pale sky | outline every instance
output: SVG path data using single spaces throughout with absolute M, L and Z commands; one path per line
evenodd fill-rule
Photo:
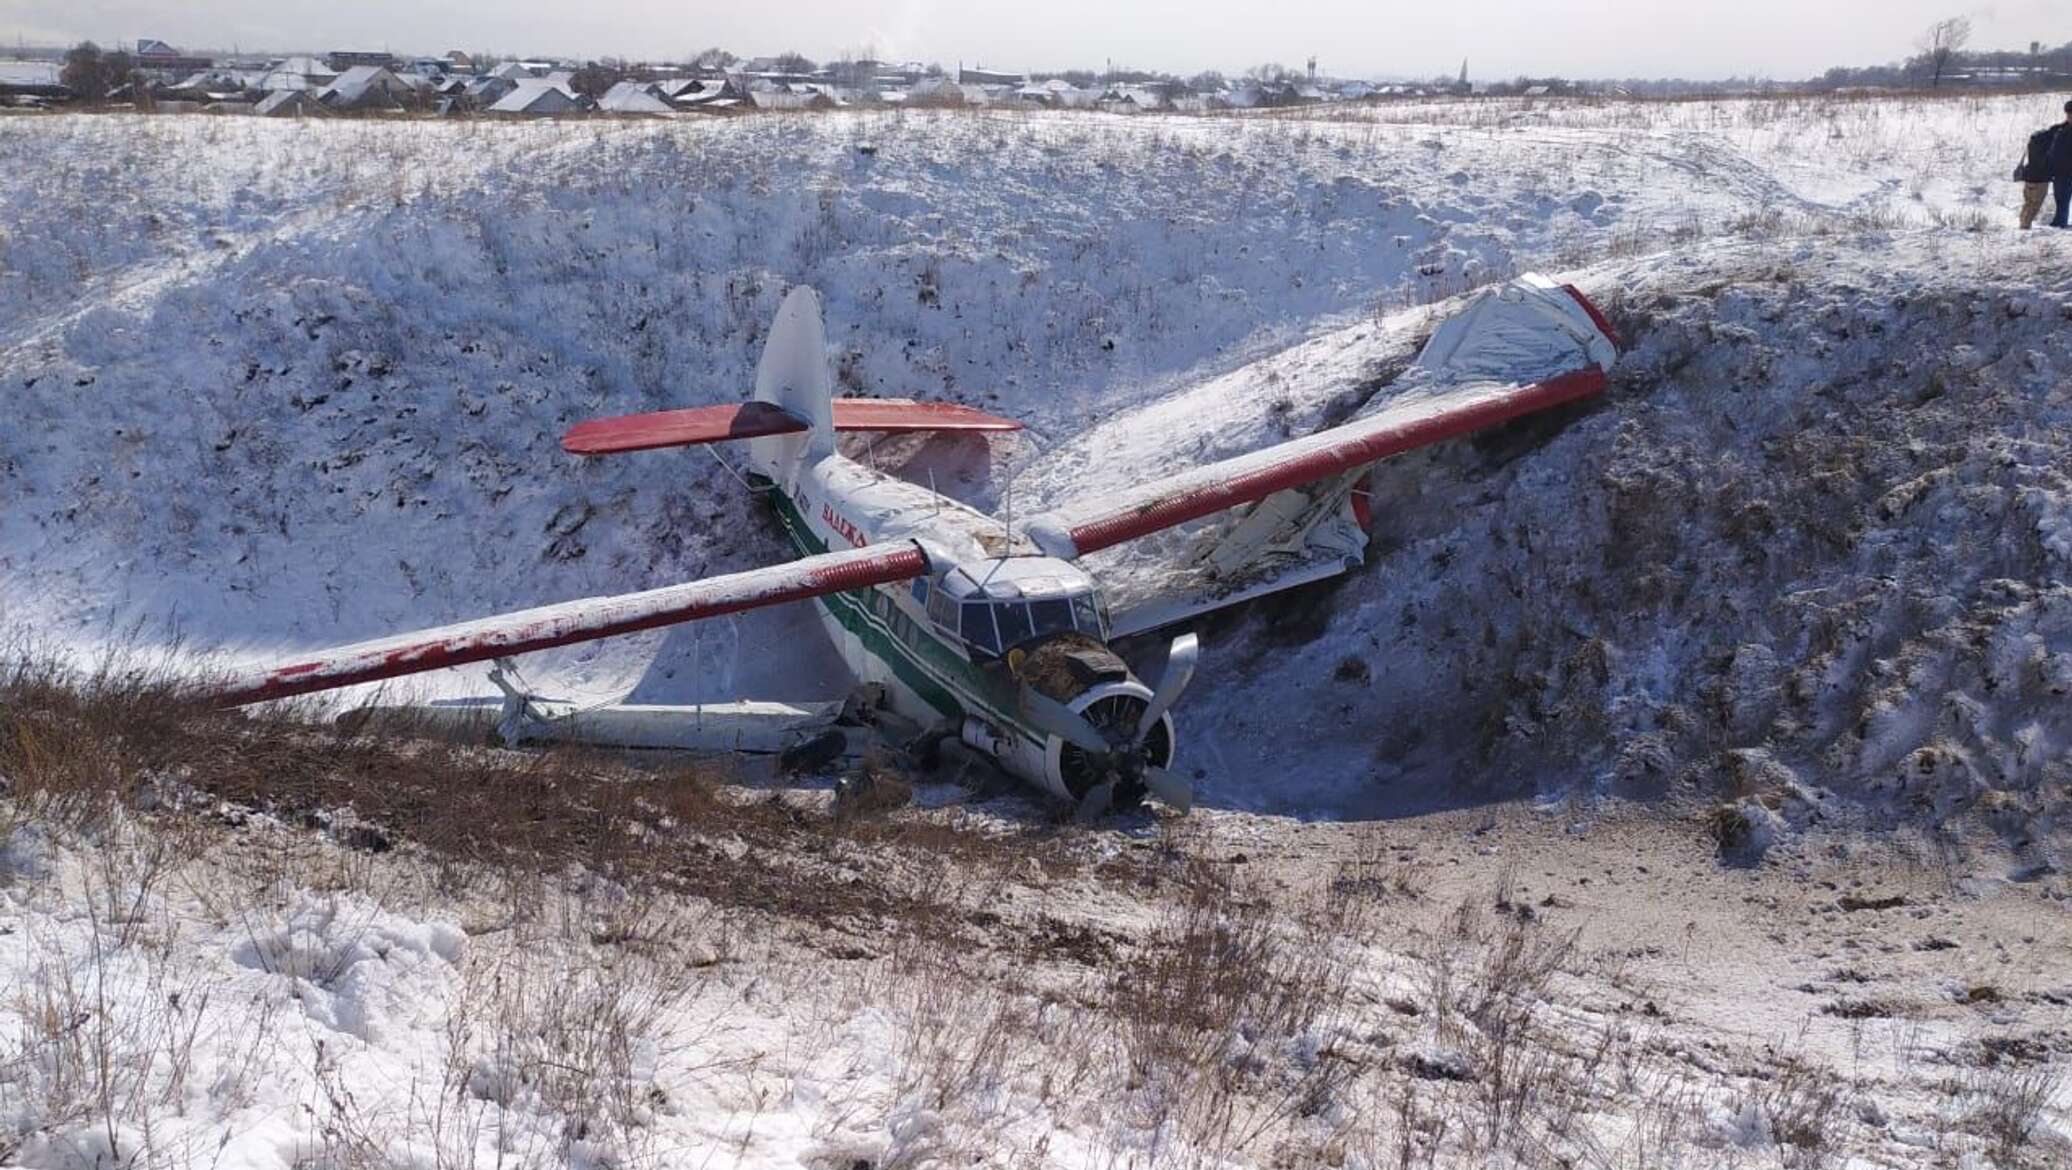
M 1313 53 L 1327 75 L 1423 77 L 1456 70 L 1464 56 L 1477 79 L 1501 79 L 1525 73 L 1597 77 L 1657 76 L 1803 78 L 1835 64 L 1875 65 L 1905 57 L 1926 25 L 1949 15 L 1970 15 L 1977 49 L 2072 41 L 2072 0 L 1633 0 L 787 0 L 692 4 L 638 0 L 0 0 L 0 43 L 63 44 L 90 37 L 106 44 L 154 36 L 184 47 L 278 51 L 368 48 L 429 55 L 453 48 L 516 54 L 670 59 L 716 45 L 746 56 L 797 50 L 820 61 L 851 54 L 1021 70 L 1116 65 L 1188 73 L 1212 68 L 1234 73 L 1268 60 L 1299 68 Z

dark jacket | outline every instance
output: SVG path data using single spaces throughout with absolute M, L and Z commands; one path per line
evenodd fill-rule
M 2068 129 L 2068 124 L 2061 124 L 2048 151 L 2049 174 L 2051 179 L 2058 182 L 2072 182 L 2072 129 Z
M 2053 163 L 2051 153 L 2055 145 L 2066 136 L 2058 133 L 2064 124 L 2060 123 L 2041 130 L 2032 135 L 2028 141 L 2026 158 L 2018 177 L 2025 182 L 2049 182 L 2052 178 Z

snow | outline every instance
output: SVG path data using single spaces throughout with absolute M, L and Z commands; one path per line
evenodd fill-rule
M 884 440 L 875 453 L 980 506 L 1032 514 L 1307 433 L 1374 400 L 1466 290 L 1529 269 L 1577 280 L 1632 338 L 1600 406 L 1395 461 L 1380 473 L 1369 566 L 1337 582 L 1202 624 L 1204 664 L 1176 717 L 1212 853 L 1283 873 L 1345 857 L 1368 830 L 1424 850 L 1451 897 L 1504 861 L 1562 876 L 1604 955 L 1640 947 L 1641 985 L 1611 974 L 1551 993 L 1552 1006 L 1717 1071 L 1796 1033 L 1824 1061 L 1956 1052 L 1989 1024 L 1935 990 L 1950 972 L 1925 932 L 1966 921 L 1966 964 L 2018 955 L 2005 987 L 2061 997 L 2058 853 L 2072 680 L 2072 238 L 2014 232 L 2007 158 L 2052 111 L 2021 97 L 1829 102 L 1431 103 L 1224 119 L 922 111 L 655 123 L 446 124 L 67 116 L 0 120 L 0 623 L 88 655 L 128 635 L 263 658 L 579 597 L 657 588 L 781 560 L 729 470 L 702 451 L 571 461 L 556 440 L 577 419 L 740 399 L 778 300 L 801 282 L 822 291 L 837 380 L 849 393 L 950 399 L 1029 422 L 1019 439 Z M 102 1165 L 148 1143 L 168 1164 L 261 1167 L 372 1160 L 778 1165 L 924 1162 L 946 1150 L 1067 1165 L 1157 1161 L 1183 1128 L 1044 1089 L 1059 1064 L 986 1064 L 986 1012 L 1039 1021 L 1047 1061 L 1096 1044 L 1074 1000 L 982 968 L 966 984 L 883 962 L 852 978 L 801 939 L 663 923 L 675 945 L 650 957 L 597 944 L 587 925 L 633 913 L 601 878 L 562 875 L 565 933 L 519 930 L 512 908 L 410 869 L 333 856 L 250 893 L 272 837 L 110 915 L 95 884 L 115 851 L 12 825 L 0 840 L 0 979 L 12 1038 L 38 996 L 110 996 L 129 1051 L 193 1037 L 183 1080 L 154 1060 L 117 1079 L 127 1121 L 53 1117 L 53 1069 L 7 1069 L 6 1120 L 35 1138 L 6 1159 L 36 1168 Z M 546 690 L 667 701 L 829 698 L 844 683 L 797 607 L 539 654 L 525 669 Z M 1913 918 L 1833 912 L 1833 889 L 1949 864 L 1932 851 L 1888 869 L 1794 845 L 1838 826 L 1891 828 L 1895 842 L 1970 814 L 2003 834 Z M 1746 868 L 1701 874 L 1643 827 L 1602 824 L 1606 797 L 1732 809 L 1762 845 Z M 1151 938 L 1146 888 L 1027 889 L 991 873 L 963 878 L 1107 936 Z M 1893 1073 L 1858 1146 L 1897 1166 L 1932 1160 L 1927 1069 Z M 1778 1152 L 1773 1124 L 1729 1073 L 1705 1072 L 1700 1136 L 1759 1159 Z M 1885 961 L 1932 1038 L 1820 1014 L 1848 984 L 1836 971 Z M 556 1054 L 600 1014 L 638 1021 L 605 1074 Z M 1173 545 L 1104 551 L 1089 564 L 1118 595 L 1154 582 Z M 1429 960 L 1378 945 L 1361 976 L 1381 997 L 1434 977 Z M 1543 832 L 1483 832 L 1470 818 L 1533 794 Z M 2033 1027 L 2062 1000 L 2012 997 L 2000 1010 Z M 995 1067 L 946 1093 L 918 1069 Z M 1617 1015 L 1666 988 L 1675 1020 Z M 428 682 L 435 693 L 481 693 L 466 670 Z M 1440 1054 L 1425 1020 L 1395 1035 Z M 1606 1144 L 1647 1120 L 1601 1117 Z
M 1689 290 L 1769 270 L 1820 282 L 1815 314 L 1856 313 L 1873 330 L 1901 312 L 1878 301 L 1982 278 L 2009 296 L 1954 372 L 2043 388 L 2061 364 L 2061 241 L 1921 226 L 1983 211 L 1989 191 L 1908 185 L 1925 174 L 1979 173 L 2037 116 L 2023 98 L 1947 101 L 1381 106 L 1418 124 L 1292 118 L 1130 119 L 1078 114 L 895 113 L 662 125 L 244 124 L 115 116 L 0 123 L 7 272 L 0 280 L 0 345 L 17 410 L 0 482 L 17 503 L 0 514 L 0 621 L 73 645 L 105 644 L 138 623 L 257 659 L 575 597 L 636 590 L 769 563 L 785 550 L 746 514 L 738 483 L 705 452 L 571 461 L 554 440 L 580 418 L 740 398 L 776 302 L 793 281 L 821 289 L 844 392 L 949 397 L 1028 421 L 1018 445 L 994 444 L 1029 512 L 1298 434 L 1407 354 L 1438 296 L 1521 269 L 1597 263 L 1584 280 L 1606 302 L 1679 297 L 1665 332 L 1744 345 L 1807 324 L 1729 302 L 1687 326 Z M 745 697 L 819 699 L 840 692 L 841 671 L 798 615 L 772 613 L 547 653 L 527 669 L 562 692 L 672 702 Z M 1555 533 L 1581 508 L 1577 463 L 1609 452 L 1633 408 L 1685 445 L 1720 443 L 1639 400 L 1593 419 L 1508 475 L 1504 507 Z M 1258 789 L 1242 705 L 1204 708 L 1197 748 L 1221 799 L 1325 813 L 1349 761 L 1329 736 L 1296 791 Z M 1450 604 L 1522 571 L 1516 554 L 1434 579 L 1398 601 L 1358 584 L 1336 602 L 1352 631 L 1393 629 L 1402 604 Z M 1392 536 L 1453 548 L 1450 494 L 1423 459 L 1393 481 Z M 2063 549 L 2063 492 L 2050 477 L 2048 416 L 2009 455 L 2038 470 L 2023 499 L 2043 549 Z M 1831 355 L 1782 357 L 1753 419 L 1782 419 Z M 984 508 L 1000 503 L 1000 470 L 959 457 L 941 486 Z M 713 671 L 711 652 L 746 642 L 799 646 L 796 661 L 755 654 Z M 1429 724 L 1437 714 L 1397 700 L 1361 715 L 1377 727 Z M 1671 676 L 1697 651 L 1633 647 L 1620 658 Z M 1420 654 L 1365 697 L 1402 696 L 1435 665 Z M 1923 488 L 1939 529 L 1966 523 L 1963 497 Z M 1280 661 L 1288 683 L 1331 667 L 1298 654 Z M 436 693 L 481 693 L 477 675 L 428 681 Z M 1869 356 L 1831 338 L 1816 343 L 1860 364 Z M 1120 556 L 1109 588 L 1133 588 Z

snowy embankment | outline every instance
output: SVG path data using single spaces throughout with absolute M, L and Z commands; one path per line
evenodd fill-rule
M 1130 1165 L 2057 1165 L 2068 1155 L 2061 1014 L 2072 997 L 2060 840 L 2071 724 L 2071 241 L 1978 230 L 2031 109 L 2008 99 L 1893 106 L 1754 106 L 1426 107 L 1423 123 L 947 115 L 513 127 L 106 118 L 0 119 L 0 620 L 72 648 L 171 620 L 197 645 L 304 646 L 754 565 L 778 555 L 726 473 L 701 455 L 571 462 L 554 440 L 581 416 L 739 397 L 776 299 L 801 280 L 827 294 L 837 367 L 852 392 L 948 396 L 1026 418 L 1016 510 L 1304 430 L 1373 392 L 1430 322 L 1426 304 L 1518 268 L 1566 269 L 1606 304 L 1632 345 L 1603 404 L 1389 465 L 1366 570 L 1207 625 L 1205 667 L 1179 716 L 1207 810 L 1149 831 L 1051 835 L 1012 797 L 954 809 L 947 784 L 876 829 L 831 823 L 814 788 L 690 810 L 614 796 L 637 782 L 600 765 L 509 762 L 467 777 L 468 807 L 408 787 L 413 750 L 327 738 L 255 741 L 232 770 L 116 734 L 71 762 L 135 811 L 87 817 L 18 780 L 0 805 L 0 1162 L 34 1167 Z M 771 617 L 542 657 L 547 685 L 684 697 L 818 688 L 810 628 Z M 445 816 L 567 835 L 538 867 L 491 867 L 419 824 Z M 0 708 L 0 757 L 22 777 L 67 760 L 62 719 Z M 983 503 L 1001 494 L 996 474 L 952 451 L 940 481 Z M 1978 184 L 1911 181 L 1925 142 Z M 1889 834 L 1790 836 L 1899 812 Z M 1156 558 L 1105 565 L 1129 589 Z M 1536 813 L 1493 796 L 1557 796 Z
M 1927 189 L 1910 217 L 1858 189 L 1899 190 L 1929 127 L 1967 127 L 1971 152 L 1950 151 L 1945 167 L 1979 174 L 2032 115 L 2023 101 L 1952 102 L 1869 121 L 1813 103 L 1771 111 L 1779 130 L 1750 137 L 1748 106 L 1724 104 L 1710 127 L 1687 105 L 1600 107 L 1570 116 L 1510 103 L 1428 107 L 1425 124 L 1025 115 L 874 115 L 657 124 L 444 125 L 103 117 L 0 121 L 0 365 L 17 409 L 0 456 L 0 621 L 65 645 L 95 645 L 131 628 L 255 652 L 346 641 L 564 598 L 648 587 L 763 563 L 784 553 L 753 519 L 735 482 L 703 453 L 574 462 L 554 442 L 579 417 L 741 396 L 769 315 L 791 282 L 822 289 L 847 391 L 961 398 L 1028 420 L 1017 449 L 994 452 L 1050 499 L 1156 469 L 1084 443 L 1095 420 L 1177 396 L 1322 325 L 1419 305 L 1522 268 L 1562 269 L 1729 236 L 1884 226 L 1966 214 L 1977 198 Z M 528 669 L 550 688 L 602 695 L 639 684 L 641 699 L 826 697 L 843 682 L 794 612 L 759 615 L 540 656 Z M 983 505 L 1000 499 L 997 473 L 954 450 L 912 468 Z M 1804 183 L 1795 163 L 1839 116 L 1857 118 L 1827 185 Z M 1231 451 L 1279 437 L 1289 420 L 1226 426 L 1199 446 Z M 447 692 L 483 689 L 472 672 L 428 683 Z M 742 652 L 777 643 L 801 648 L 796 658 Z

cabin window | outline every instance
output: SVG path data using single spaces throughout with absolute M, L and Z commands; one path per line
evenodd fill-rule
M 930 591 L 928 578 L 922 577 L 914 580 L 912 584 L 912 596 L 915 602 L 925 608 L 929 606 L 930 600 Z
M 981 601 L 963 604 L 962 638 L 970 645 L 997 655 L 1001 652 L 1002 644 L 995 627 L 993 609 L 990 603 Z
M 1036 636 L 1071 631 L 1074 627 L 1072 606 L 1070 601 L 1063 599 L 1033 601 L 1030 606 Z
M 1018 602 L 1001 602 L 994 607 L 994 615 L 998 623 L 1000 645 L 1003 650 L 1028 641 L 1034 634 L 1028 606 Z
M 1097 638 L 1102 636 L 1101 620 L 1092 594 L 1081 594 L 1073 598 L 1071 603 L 1076 624 L 1078 629 Z
M 933 623 L 954 637 L 958 631 L 958 606 L 955 600 L 946 590 L 934 590 L 928 604 L 928 615 Z

